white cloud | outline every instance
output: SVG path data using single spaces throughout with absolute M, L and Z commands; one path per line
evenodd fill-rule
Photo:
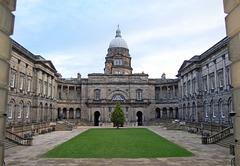
M 108 45 L 115 35 L 116 26 L 119 24 L 122 31 L 122 35 L 128 44 L 132 58 L 132 66 L 134 72 L 143 72 L 147 73 L 152 77 L 160 77 L 163 72 L 166 72 L 167 77 L 175 77 L 180 66 L 185 59 L 189 59 L 196 54 L 200 54 L 224 37 L 225 35 L 224 13 L 222 7 L 222 3 L 217 0 L 186 0 L 182 1 L 176 0 L 167 1 L 159 0 L 106 0 L 102 1 L 96 0 L 50 0 L 26 0 L 22 1 L 18 1 L 16 14 L 15 33 L 12 37 L 29 50 L 35 54 L 40 54 L 47 59 L 52 60 L 57 70 L 65 77 L 76 77 L 76 73 L 80 71 L 85 78 L 88 73 L 95 73 L 103 72 L 104 64 Z

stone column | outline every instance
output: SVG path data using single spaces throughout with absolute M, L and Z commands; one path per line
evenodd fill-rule
M 7 91 L 9 76 L 9 65 L 7 61 L 10 59 L 11 55 L 12 46 L 12 42 L 9 36 L 13 34 L 14 16 L 11 12 L 15 10 L 16 2 L 16 0 L 0 0 L 0 42 L 1 40 L 0 49 L 0 94 L 1 98 L 0 103 L 0 165 L 3 165 L 4 161 L 4 146 L 3 142 L 5 138 L 5 128 L 7 109 Z
M 236 114 L 234 117 L 233 121 L 234 129 L 235 145 L 235 149 L 236 165 L 240 165 L 240 104 L 239 100 L 240 94 L 240 76 L 239 78 L 240 70 L 240 23 L 239 19 L 240 13 L 240 1 L 238 0 L 224 0 L 224 12 L 229 15 L 227 15 L 225 19 L 226 23 L 226 26 L 227 34 L 230 38 L 228 45 L 229 57 L 230 61 L 232 61 L 232 63 L 230 66 L 231 77 L 231 81 L 232 85 L 234 88 L 232 92 L 233 104 L 233 109 Z

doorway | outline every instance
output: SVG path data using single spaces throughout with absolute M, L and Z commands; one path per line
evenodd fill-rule
M 137 118 L 138 126 L 142 126 L 142 113 L 143 112 L 139 111 L 137 113 Z
M 99 126 L 99 122 L 100 112 L 98 111 L 97 110 L 94 114 L 94 126 Z

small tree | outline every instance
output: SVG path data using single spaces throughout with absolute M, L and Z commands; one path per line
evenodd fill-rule
M 113 122 L 117 127 L 118 129 L 120 124 L 122 126 L 123 126 L 125 118 L 125 116 L 122 109 L 120 104 L 119 101 L 117 101 L 116 106 L 114 109 L 114 110 L 111 116 L 111 122 Z

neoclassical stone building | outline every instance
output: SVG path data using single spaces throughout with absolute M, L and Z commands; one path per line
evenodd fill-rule
M 125 114 L 125 125 L 148 125 L 153 121 L 164 119 L 179 119 L 183 121 L 196 122 L 205 122 L 214 124 L 229 125 L 232 123 L 228 113 L 232 110 L 232 106 L 229 65 L 227 44 L 228 38 L 226 37 L 201 55 L 193 57 L 189 60 L 184 61 L 178 72 L 177 79 L 167 79 L 164 73 L 161 78 L 153 79 L 149 78 L 147 73 L 134 73 L 131 64 L 131 56 L 126 42 L 121 35 L 121 31 L 117 29 L 115 38 L 110 42 L 105 59 L 105 64 L 104 73 L 93 73 L 88 75 L 88 78 L 81 78 L 81 74 L 77 73 L 77 78 L 62 78 L 55 68 L 51 61 L 45 59 L 41 56 L 33 54 L 13 40 L 12 57 L 9 62 L 11 68 L 9 72 L 8 116 L 7 127 L 13 127 L 34 124 L 45 124 L 50 125 L 50 123 L 59 119 L 64 119 L 70 122 L 81 125 L 111 125 L 110 118 L 115 106 L 117 100 L 120 101 L 122 107 Z M 36 126 L 32 126 L 31 129 L 36 130 Z
M 230 38 L 226 37 L 213 46 L 202 54 L 198 56 L 194 56 L 189 60 L 184 61 L 178 72 L 180 94 L 179 99 L 179 113 L 180 119 L 187 121 L 196 122 L 204 122 L 225 125 L 231 125 L 232 121 L 228 113 L 232 111 L 232 105 L 231 90 L 232 90 L 230 78 L 230 72 L 229 68 L 230 64 L 227 45 L 229 39 Z
M 125 115 L 126 125 L 148 125 L 150 121 L 157 118 L 170 119 L 178 118 L 178 79 L 166 79 L 165 73 L 160 79 L 150 79 L 147 74 L 142 73 L 132 74 L 131 59 L 126 41 L 121 36 L 121 31 L 117 29 L 115 38 L 110 43 L 106 57 L 105 64 L 104 73 L 93 73 L 88 75 L 88 78 L 82 78 L 78 72 L 77 78 L 66 79 L 61 77 L 61 74 L 58 73 L 51 61 L 45 59 L 41 56 L 33 54 L 13 40 L 12 57 L 9 62 L 11 68 L 9 72 L 10 77 L 9 82 L 8 107 L 8 114 L 7 127 L 13 127 L 34 124 L 50 124 L 49 122 L 55 121 L 59 119 L 63 119 L 80 124 L 95 125 L 110 125 L 110 118 L 115 106 L 117 99 L 121 103 Z M 36 130 L 35 126 L 29 126 L 32 130 Z
M 115 38 L 110 43 L 106 57 L 104 73 L 97 73 L 89 74 L 87 79 L 83 78 L 82 79 L 80 73 L 77 78 L 69 79 L 60 78 L 56 81 L 58 85 L 57 90 L 57 110 L 58 118 L 71 119 L 75 119 L 83 122 L 87 122 L 93 125 L 105 125 L 110 124 L 110 118 L 115 106 L 117 99 L 121 103 L 124 112 L 127 125 L 147 125 L 151 119 L 160 118 L 170 119 L 178 118 L 178 79 L 166 79 L 164 75 L 159 79 L 150 79 L 147 74 L 142 73 L 136 74 L 132 74 L 131 59 L 126 41 L 121 36 L 121 31 L 117 29 Z

